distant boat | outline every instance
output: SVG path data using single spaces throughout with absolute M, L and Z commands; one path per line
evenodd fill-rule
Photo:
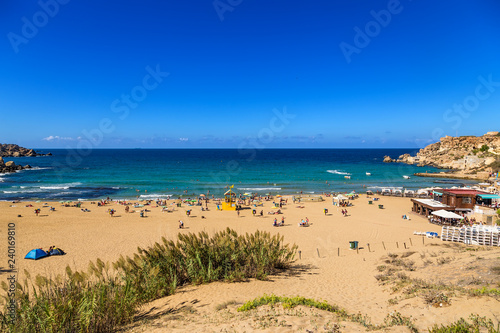
M 410 179 L 410 176 L 404 175 L 403 178 L 406 179 Z
M 370 172 L 366 172 L 367 177 L 368 176 L 371 176 L 371 173 Z
M 345 177 L 344 175 L 345 179 L 351 179 L 351 176 L 346 175 Z

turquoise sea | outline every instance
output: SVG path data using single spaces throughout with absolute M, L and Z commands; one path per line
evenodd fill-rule
M 438 170 L 431 167 L 419 167 L 396 163 L 383 163 L 384 154 L 395 158 L 404 153 L 415 154 L 416 150 L 408 149 L 276 149 L 254 150 L 222 149 L 96 149 L 87 151 L 52 149 L 53 156 L 12 158 L 4 158 L 22 165 L 30 164 L 35 168 L 11 174 L 0 174 L 0 200 L 31 199 L 64 200 L 89 199 L 109 197 L 116 199 L 131 198 L 150 199 L 181 196 L 190 197 L 205 194 L 220 196 L 232 184 L 238 193 L 251 192 L 281 194 L 337 192 L 375 190 L 384 187 L 394 187 L 414 189 L 436 186 L 444 187 L 472 183 L 465 181 L 449 180 L 449 184 L 443 184 L 441 179 L 414 177 L 412 173 Z M 412 177 L 404 180 L 404 175 Z M 37 152 L 50 152 L 42 149 Z

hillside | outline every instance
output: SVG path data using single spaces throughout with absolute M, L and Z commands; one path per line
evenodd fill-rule
M 499 132 L 489 132 L 480 137 L 470 136 L 453 137 L 449 136 L 441 138 L 439 142 L 433 143 L 422 149 L 414 157 L 407 154 L 402 155 L 396 160 L 391 161 L 409 164 L 416 164 L 419 166 L 432 166 L 445 169 L 451 169 L 472 174 L 479 171 L 494 172 L 498 171 L 500 158 L 500 136 Z

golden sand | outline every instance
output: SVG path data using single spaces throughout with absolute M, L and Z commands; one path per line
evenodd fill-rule
M 297 243 L 300 252 L 292 269 L 265 281 L 253 280 L 241 283 L 212 283 L 207 285 L 182 287 L 176 294 L 154 302 L 144 309 L 146 315 L 128 330 L 135 332 L 200 331 L 293 331 L 311 329 L 317 326 L 323 329 L 333 322 L 329 313 L 303 308 L 304 315 L 288 316 L 279 313 L 274 315 L 287 323 L 280 325 L 273 322 L 263 326 L 255 318 L 243 317 L 235 312 L 236 305 L 263 295 L 301 296 L 336 304 L 353 313 L 359 312 L 370 316 L 374 323 L 381 323 L 387 314 L 394 310 L 413 318 L 417 327 L 424 330 L 436 323 L 449 323 L 474 313 L 491 318 L 500 318 L 500 302 L 492 297 L 468 298 L 460 295 L 453 299 L 450 306 L 434 307 L 427 304 L 419 297 L 389 301 L 402 296 L 393 292 L 390 285 L 381 285 L 375 277 L 388 253 L 416 252 L 410 257 L 418 268 L 410 274 L 438 283 L 448 279 L 474 278 L 482 274 L 484 279 L 493 273 L 481 269 L 481 262 L 471 269 L 471 251 L 458 251 L 453 247 L 444 247 L 442 241 L 414 235 L 414 231 L 432 231 L 440 233 L 440 227 L 428 223 L 424 217 L 411 213 L 411 201 L 407 198 L 381 197 L 379 202 L 369 206 L 367 197 L 363 196 L 353 201 L 354 207 L 348 207 L 347 217 L 330 201 L 301 203 L 302 208 L 288 200 L 282 215 L 270 215 L 272 202 L 264 202 L 262 217 L 253 217 L 251 209 L 242 210 L 239 217 L 235 211 L 218 211 L 213 203 L 209 204 L 210 211 L 201 211 L 200 206 L 178 208 L 169 201 L 169 207 L 175 207 L 175 212 L 165 212 L 154 204 L 138 209 L 133 213 L 125 213 L 125 207 L 115 202 L 101 207 L 85 201 L 81 208 L 63 207 L 60 203 L 46 202 L 57 209 L 51 212 L 43 203 L 23 202 L 14 204 L 7 202 L 0 202 L 0 229 L 4 236 L 8 223 L 15 223 L 18 277 L 23 280 L 25 268 L 32 276 L 39 274 L 50 276 L 63 274 L 67 265 L 78 270 L 86 270 L 90 260 L 116 261 L 121 255 L 130 256 L 140 247 L 148 247 L 162 238 L 175 239 L 178 233 L 205 231 L 210 234 L 229 227 L 240 233 L 262 230 L 283 235 L 286 243 Z M 51 244 L 63 249 L 68 254 L 34 261 L 22 259 L 32 248 L 48 249 Z M 500 259 L 500 249 L 489 249 L 480 255 L 491 261 Z M 342 332 L 353 331 L 365 328 L 344 322 Z M 285 227 L 272 227 L 275 216 L 280 221 L 285 216 Z M 349 249 L 349 241 L 359 241 L 359 251 Z M 299 227 L 298 223 L 307 217 L 310 222 L 310 227 Z M 224 302 L 236 303 L 226 310 L 218 311 Z M 5 239 L 0 244 L 0 253 L 8 253 Z M 148 208 L 147 217 L 140 218 L 138 210 Z M 112 218 L 106 211 L 112 207 L 118 212 Z M 2 255 L 1 267 L 7 267 L 7 257 Z M 184 220 L 185 229 L 178 229 L 178 220 Z M 42 208 L 39 217 L 34 212 L 35 208 Z M 192 209 L 191 217 L 186 216 L 186 209 Z M 409 331 L 400 327 L 389 331 Z M 410 220 L 401 219 L 404 214 L 410 216 Z M 325 216 L 323 208 L 328 208 L 329 213 Z M 377 204 L 383 204 L 385 209 L 379 209 Z M 91 210 L 83 213 L 82 208 Z M 444 258 L 440 264 L 438 258 Z

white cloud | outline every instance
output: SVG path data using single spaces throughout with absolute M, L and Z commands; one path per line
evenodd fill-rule
M 47 137 L 42 139 L 42 140 L 47 141 L 62 140 L 69 141 L 73 141 L 74 139 L 70 137 L 67 137 L 53 136 L 52 135 Z

